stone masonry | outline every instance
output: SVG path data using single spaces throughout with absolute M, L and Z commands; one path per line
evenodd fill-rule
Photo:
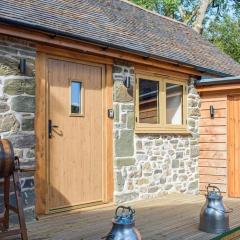
M 114 92 L 114 108 L 115 112 L 114 129 L 114 173 L 115 189 L 114 196 L 116 203 L 120 203 L 133 200 L 153 198 L 172 192 L 190 193 L 194 194 L 198 193 L 199 176 L 198 173 L 198 157 L 199 153 L 198 138 L 198 124 L 200 113 L 200 98 L 194 86 L 194 79 L 189 79 L 188 90 L 188 130 L 192 133 L 186 136 L 182 135 L 177 136 L 169 134 L 134 134 L 134 101 L 133 96 L 134 82 L 134 68 L 127 63 L 121 62 L 116 62 L 113 70 Z M 130 76 L 132 88 L 128 89 L 122 84 L 126 76 Z
M 34 149 L 35 145 L 34 124 L 35 100 L 35 50 L 33 45 L 27 41 L 1 36 L 0 39 L 0 134 L 1 138 L 7 138 L 12 141 L 15 149 L 15 155 L 20 156 L 21 166 L 35 166 L 35 158 Z M 34 180 L 33 173 L 23 173 L 21 177 L 22 194 L 24 202 L 24 206 L 27 220 L 33 219 L 34 215 L 34 206 L 35 202 L 34 189 Z M 20 58 L 25 58 L 27 63 L 27 69 L 25 74 L 21 75 L 19 71 L 19 64 Z M 11 195 L 11 200 L 14 204 L 15 199 L 13 195 Z M 0 195 L 0 200 L 1 208 L 2 210 L 2 195 Z

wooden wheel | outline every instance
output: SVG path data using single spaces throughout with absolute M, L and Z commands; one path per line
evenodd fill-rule
M 4 213 L 4 217 L 0 219 L 0 230 L 2 230 L 2 233 L 0 233 L 0 239 L 11 236 L 17 235 L 21 235 L 22 240 L 26 240 L 28 239 L 26 226 L 22 201 L 21 191 L 21 187 L 19 177 L 19 173 L 21 170 L 19 164 L 19 160 L 17 157 L 15 158 L 14 154 L 13 147 L 10 141 L 6 139 L 0 139 L 0 178 L 4 179 L 3 187 L 4 185 L 4 206 L 5 210 Z M 20 228 L 19 229 L 9 230 L 9 211 L 15 212 L 18 216 Z M 10 180 L 11 176 L 13 180 L 14 191 L 16 199 L 16 206 L 12 206 L 10 203 Z
M 7 177 L 11 175 L 13 173 L 14 169 L 14 154 L 13 147 L 10 141 L 6 139 L 2 139 L 1 141 L 0 139 L 0 178 Z

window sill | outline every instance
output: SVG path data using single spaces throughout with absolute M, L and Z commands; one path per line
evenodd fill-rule
M 151 128 L 135 128 L 135 133 L 138 134 L 161 134 L 178 135 L 191 135 L 191 132 L 188 130 L 184 128 L 185 129 L 167 129 Z

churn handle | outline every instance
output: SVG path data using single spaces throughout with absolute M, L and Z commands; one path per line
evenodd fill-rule
M 207 195 L 209 192 L 209 188 L 212 188 L 213 190 L 217 189 L 217 190 L 221 196 L 221 192 L 220 189 L 216 186 L 209 184 L 208 183 L 207 190 Z
M 134 216 L 135 214 L 135 210 L 130 207 L 120 206 L 118 207 L 117 208 L 115 212 L 115 217 L 119 217 L 118 212 L 119 209 L 122 209 L 122 212 L 126 210 L 128 210 L 130 214 L 130 216 Z

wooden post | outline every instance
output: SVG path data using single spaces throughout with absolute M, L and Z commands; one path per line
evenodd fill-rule
M 10 177 L 6 177 L 4 180 L 4 205 L 5 209 L 3 221 L 3 229 L 6 230 L 9 228 L 9 201 L 10 185 Z
M 14 171 L 10 176 L 6 177 L 4 177 L 4 205 L 5 209 L 4 216 L 1 220 L 0 218 L 0 224 L 2 224 L 2 233 L 0 233 L 0 240 L 4 237 L 12 236 L 20 234 L 22 240 L 28 240 L 27 231 L 24 214 L 22 202 L 21 191 L 21 187 L 19 179 L 19 171 Z M 14 230 L 9 230 L 9 212 L 10 210 L 16 213 L 18 216 L 19 221 L 20 229 Z M 10 180 L 11 176 L 13 177 L 14 191 L 16 199 L 16 207 L 10 205 Z
M 22 240 L 26 240 L 28 239 L 27 235 L 27 231 L 26 226 L 24 214 L 22 201 L 21 192 L 21 186 L 20 184 L 18 172 L 14 171 L 13 174 L 13 179 L 15 192 L 16 200 L 17 210 L 18 216 L 21 232 L 21 234 Z

